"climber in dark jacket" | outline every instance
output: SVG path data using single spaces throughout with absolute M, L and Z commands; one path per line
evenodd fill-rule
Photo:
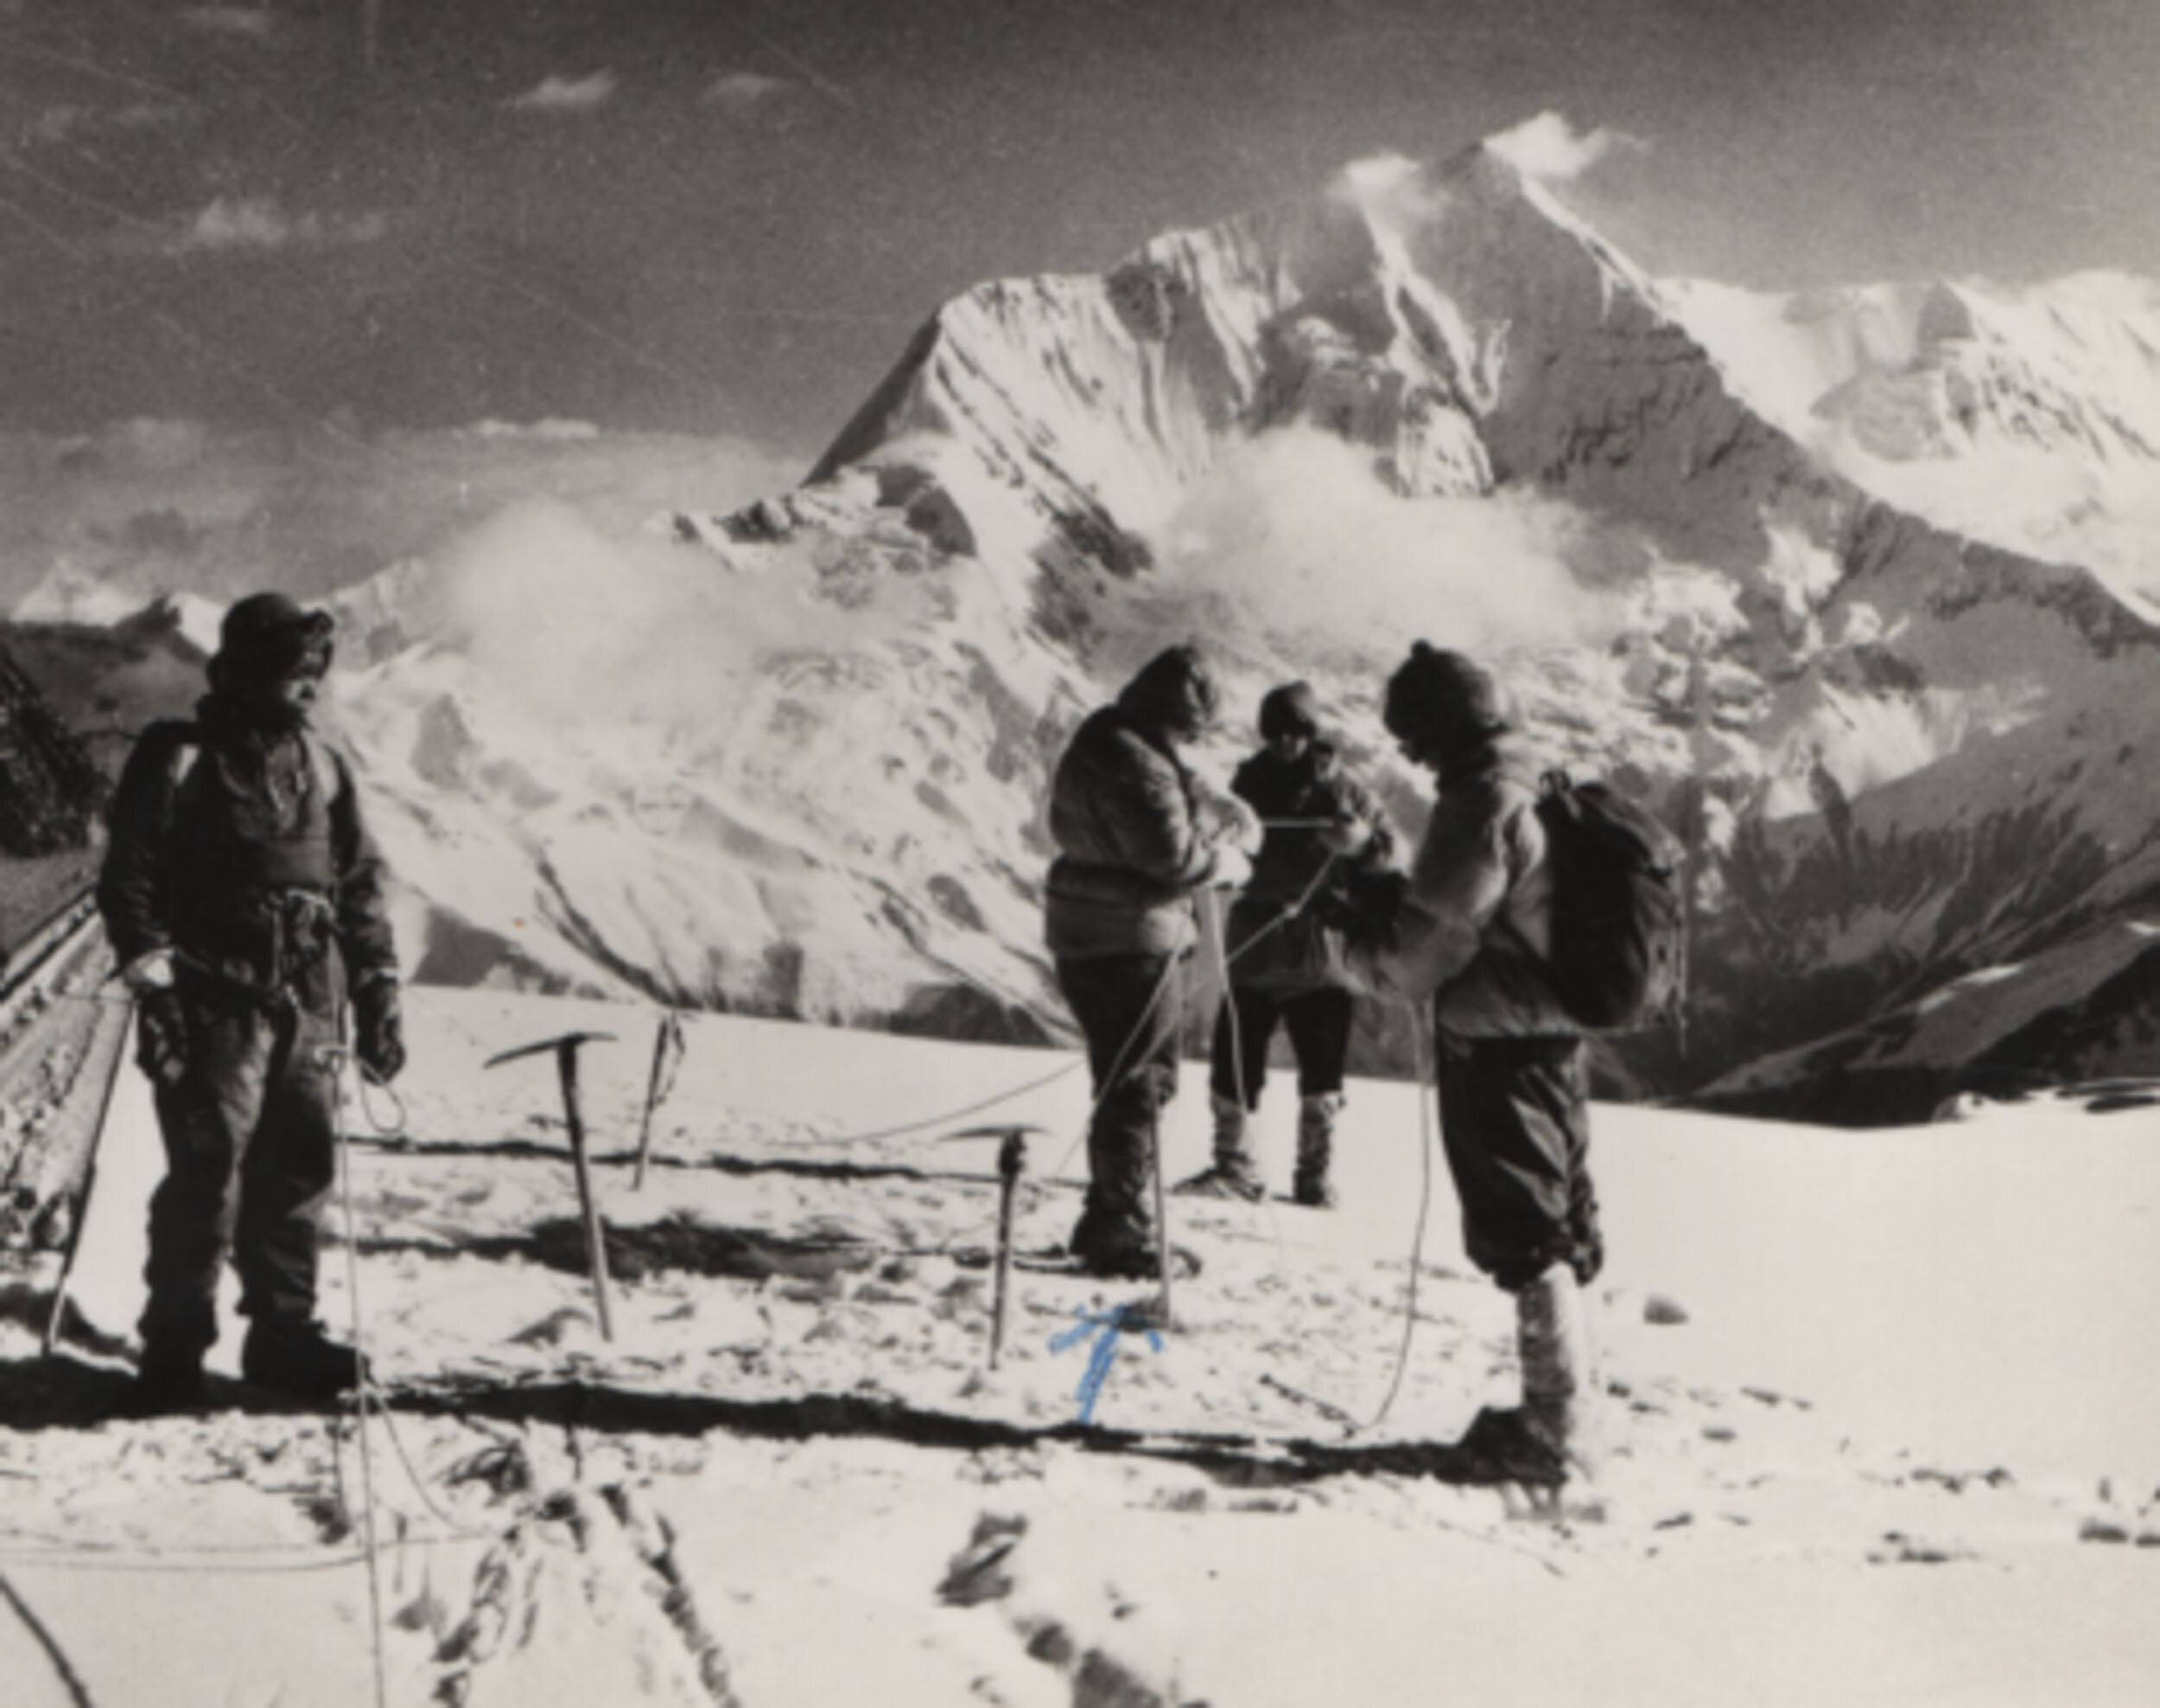
M 241 1362 L 247 1379 L 308 1397 L 326 1397 L 358 1384 L 359 1359 L 316 1323 L 318 1218 L 334 1178 L 334 1054 L 348 1005 L 363 1068 L 385 1083 L 403 1067 L 397 967 L 384 893 L 384 862 L 365 827 L 349 766 L 309 728 L 310 714 L 331 657 L 333 619 L 271 592 L 241 599 L 227 612 L 194 722 L 159 721 L 138 739 L 116 791 L 98 898 L 108 936 L 137 1005 L 137 1062 L 152 1083 L 168 1168 L 151 1202 L 142 1359 L 130 1406 L 141 1413 L 189 1408 L 201 1402 L 203 1356 L 217 1337 L 214 1292 L 228 1256 L 241 1279 L 240 1311 L 251 1320 Z
M 1348 902 L 1352 875 L 1386 870 L 1394 848 L 1394 835 L 1375 798 L 1342 764 L 1333 746 L 1322 739 L 1317 699 L 1308 683 L 1295 682 L 1274 689 L 1261 700 L 1257 721 L 1265 746 L 1239 766 L 1231 791 L 1254 808 L 1266 829 L 1250 880 L 1230 911 L 1225 934 L 1229 989 L 1217 1019 L 1212 1052 L 1213 1160 L 1209 1169 L 1175 1189 L 1190 1195 L 1258 1200 L 1265 1190 L 1247 1132 L 1247 1115 L 1257 1108 L 1266 1083 L 1269 1043 L 1279 1019 L 1287 1030 L 1299 1067 L 1299 1115 L 1293 1195 L 1299 1203 L 1323 1208 L 1335 1202 L 1329 1174 L 1335 1120 L 1344 1103 L 1344 1075 L 1352 1023 L 1353 992 L 1343 962 L 1344 933 L 1337 917 Z
M 1047 817 L 1058 853 L 1046 882 L 1045 934 L 1062 989 L 1086 1039 L 1096 1099 L 1089 1129 L 1090 1190 L 1069 1248 L 1089 1272 L 1107 1276 L 1146 1277 L 1159 1273 L 1149 1188 L 1159 1110 L 1174 1096 L 1187 957 L 1198 937 L 1192 899 L 1205 886 L 1242 883 L 1261 831 L 1248 807 L 1207 787 L 1186 766 L 1177 750 L 1204 734 L 1215 716 L 1218 692 L 1198 648 L 1181 644 L 1156 656 L 1109 705 L 1083 721 L 1055 768 Z

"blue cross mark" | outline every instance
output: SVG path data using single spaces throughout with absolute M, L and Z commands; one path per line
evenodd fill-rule
M 1161 1337 L 1147 1320 L 1145 1306 L 1128 1302 L 1101 1312 L 1077 1311 L 1078 1325 L 1058 1333 L 1048 1343 L 1052 1353 L 1060 1353 L 1093 1334 L 1095 1342 L 1075 1396 L 1081 1401 L 1080 1422 L 1088 1423 L 1117 1351 L 1121 1335 L 1144 1334 L 1152 1351 L 1162 1350 Z

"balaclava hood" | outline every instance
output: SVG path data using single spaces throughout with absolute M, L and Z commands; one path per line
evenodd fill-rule
M 213 708 L 206 702 L 205 714 L 215 721 L 233 716 L 245 722 L 264 722 L 272 708 L 265 690 L 302 666 L 314 664 L 327 671 L 333 655 L 334 619 L 325 611 L 304 608 L 284 594 L 270 591 L 245 596 L 230 606 L 221 623 L 219 651 L 208 661 L 206 671 Z M 281 715 L 266 721 L 276 722 L 289 721 Z
M 1117 704 L 1140 728 L 1183 740 L 1198 737 L 1214 719 L 1220 698 L 1212 672 L 1199 648 L 1192 643 L 1172 645 L 1149 661 L 1119 695 Z
M 222 691 L 275 683 L 302 664 L 318 658 L 326 670 L 332 657 L 334 620 L 327 611 L 306 609 L 285 594 L 272 591 L 245 596 L 229 607 L 221 624 L 219 650 L 206 667 L 213 689 Z

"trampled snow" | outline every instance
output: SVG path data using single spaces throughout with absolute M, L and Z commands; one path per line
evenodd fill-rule
M 1158 1349 L 1127 1337 L 1080 1432 L 1084 1314 L 1147 1292 L 1019 1272 L 1001 1365 L 988 1368 L 995 1139 L 951 1137 L 980 1121 L 1034 1122 L 1018 1216 L 1024 1246 L 1061 1238 L 1077 1209 L 1085 1073 L 1075 1054 L 943 1044 L 725 1017 L 693 1018 L 642 1192 L 630 1185 L 654 1012 L 639 1006 L 416 991 L 401 1146 L 359 1137 L 352 1164 L 366 1335 L 396 1401 L 396 1440 L 375 1427 L 385 1629 L 391 1699 L 703 1703 L 716 1675 L 745 1703 L 1070 1702 L 1083 1673 L 1172 1700 L 1557 1703 L 2144 1702 L 2160 1671 L 2150 1607 L 2160 1551 L 2160 1385 L 2143 1349 L 2160 1275 L 2160 1100 L 2056 1098 L 1971 1109 L 1960 1122 L 1860 1134 L 1611 1106 L 1595 1110 L 1594 1156 L 1611 1251 L 1598 1298 L 1607 1456 L 1598 1484 L 1538 1517 L 1509 1489 L 1458 1487 L 1416 1467 L 1515 1383 L 1508 1302 L 1463 1260 L 1452 1194 L 1413 1087 L 1355 1083 L 1337 1147 L 1340 1210 L 1170 1200 L 1178 1237 L 1203 1258 Z M 94 1700 L 120 1707 L 370 1700 L 370 1612 L 352 1540 L 358 1465 L 321 1417 L 274 1410 L 84 1429 L 25 1425 L 101 1403 L 110 1358 L 71 1338 L 60 1379 L 9 1387 L 0 1570 Z M 585 1051 L 581 1083 L 616 1262 L 612 1343 L 595 1333 L 550 1064 L 480 1066 L 495 1051 L 576 1025 L 613 1034 Z M 0 1650 L 24 1708 L 73 1701 L 21 1623 L 0 1620 Z M 1192 1066 L 1165 1130 L 1172 1175 L 1204 1160 L 1208 1118 Z M 1295 1085 L 1279 1072 L 1258 1120 L 1263 1168 L 1287 1178 Z M 1405 1348 L 1402 1286 L 1426 1206 L 1415 1325 Z M 344 1252 L 332 1245 L 327 1315 L 345 1320 Z

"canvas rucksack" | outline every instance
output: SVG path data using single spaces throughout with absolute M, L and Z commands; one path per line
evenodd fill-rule
M 1563 770 L 1546 773 L 1536 809 L 1547 835 L 1553 891 L 1548 977 L 1560 1004 L 1573 1019 L 1591 1030 L 1626 1030 L 1655 1024 L 1680 994 L 1685 946 L 1685 908 L 1680 874 L 1684 854 L 1679 841 L 1642 806 L 1599 781 L 1573 782 Z

